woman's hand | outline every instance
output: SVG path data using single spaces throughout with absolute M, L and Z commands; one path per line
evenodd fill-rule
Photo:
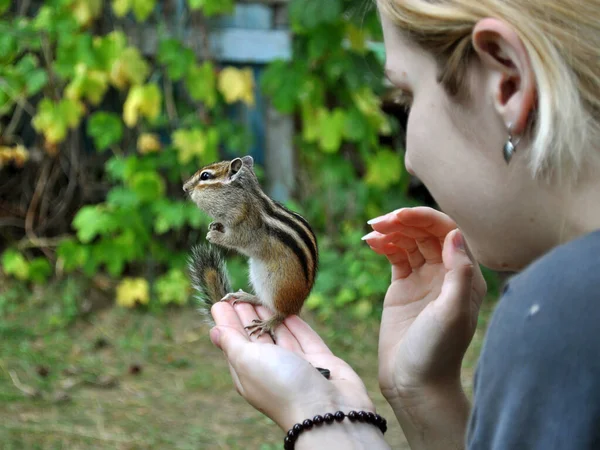
M 479 267 L 469 256 L 462 236 L 455 223 L 446 215 L 428 207 L 417 207 L 398 210 L 369 222 L 375 231 L 364 238 L 373 250 L 386 256 L 392 265 L 392 281 L 385 298 L 380 334 L 379 355 L 379 376 L 382 393 L 391 404 L 407 406 L 407 398 L 419 396 L 432 387 L 460 389 L 460 372 L 462 360 L 475 332 L 480 306 L 486 292 L 486 284 Z
M 276 346 L 269 335 L 263 335 L 259 338 L 249 337 L 244 327 L 257 318 L 266 319 L 269 314 L 266 309 L 242 303 L 232 306 L 224 301 L 214 305 L 211 311 L 217 326 L 210 331 L 211 341 L 225 353 L 237 391 L 255 408 L 268 416 L 286 431 L 295 424 L 309 418 L 330 412 L 356 410 L 376 411 L 362 381 L 349 365 L 335 356 L 315 332 L 297 316 L 288 317 L 283 324 L 275 328 Z M 328 369 L 332 373 L 328 381 L 315 367 Z M 366 432 L 378 431 L 373 427 Z

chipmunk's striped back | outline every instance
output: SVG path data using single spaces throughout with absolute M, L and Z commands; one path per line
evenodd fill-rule
M 290 249 L 298 259 L 302 268 L 306 282 L 312 287 L 316 276 L 318 265 L 318 248 L 316 236 L 308 222 L 300 215 L 290 210 L 280 203 L 273 200 L 261 191 L 258 197 L 261 207 L 261 216 L 269 233 Z

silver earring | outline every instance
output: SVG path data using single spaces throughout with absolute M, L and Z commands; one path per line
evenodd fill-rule
M 512 124 L 508 124 L 509 135 L 508 139 L 503 148 L 503 152 L 504 158 L 508 165 L 515 152 L 520 139 L 513 143 L 512 128 Z

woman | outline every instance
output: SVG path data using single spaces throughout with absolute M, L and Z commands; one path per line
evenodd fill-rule
M 369 222 L 374 230 L 364 238 L 372 249 L 390 259 L 393 278 L 385 299 L 380 332 L 379 383 L 413 449 L 507 449 L 600 448 L 600 342 L 595 333 L 600 320 L 600 23 L 600 0 L 378 0 L 387 56 L 387 76 L 412 102 L 407 128 L 406 167 L 426 185 L 444 213 L 427 208 L 401 209 Z M 217 304 L 212 310 L 218 326 L 211 330 L 211 341 L 225 352 L 238 391 L 251 404 L 271 418 L 285 431 L 304 419 L 334 411 L 375 410 L 361 381 L 348 365 L 334 356 L 318 336 L 297 317 L 291 317 L 277 332 L 277 346 L 265 335 L 256 342 L 248 338 L 242 327 L 266 312 L 244 305 Z M 477 262 L 497 270 L 519 272 L 507 285 L 489 328 L 476 373 L 473 405 L 469 404 L 460 384 L 461 361 L 474 333 L 479 309 L 486 287 Z M 309 428 L 296 438 L 296 448 L 388 448 L 379 429 L 368 423 L 344 420 L 336 424 Z M 313 366 L 331 369 L 331 380 L 325 379 Z

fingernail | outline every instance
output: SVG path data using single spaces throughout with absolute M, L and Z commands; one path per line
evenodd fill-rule
M 362 241 L 375 237 L 377 234 L 377 232 L 373 231 L 374 232 L 371 232 L 362 237 L 361 240 L 364 240 Z
M 210 330 L 209 334 L 212 344 L 220 348 L 220 330 L 216 327 L 214 327 Z
M 406 208 L 400 208 L 386 214 L 372 219 L 366 222 L 370 225 L 378 223 L 387 219 L 389 215 L 394 214 L 396 214 Z
M 370 225 L 378 223 L 382 221 L 386 218 L 385 214 L 384 216 L 380 216 L 372 219 L 366 222 Z
M 453 243 L 456 249 L 460 251 L 465 252 L 465 245 L 464 238 L 461 232 L 457 230 L 454 235 L 453 238 Z

